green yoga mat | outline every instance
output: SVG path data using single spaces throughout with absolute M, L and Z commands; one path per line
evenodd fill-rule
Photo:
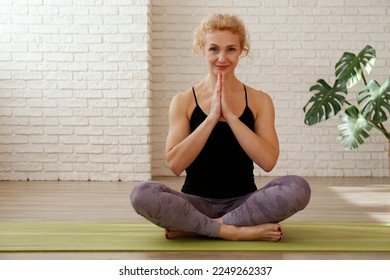
M 358 252 L 367 251 L 390 251 L 390 225 L 381 224 L 349 223 L 315 223 L 311 222 L 297 223 L 283 223 L 284 239 L 280 242 L 248 241 L 229 241 L 207 238 L 193 238 L 170 240 L 165 239 L 163 230 L 149 223 L 103 222 L 0 222 L 0 252 L 65 251 L 79 252 L 84 251 L 125 251 L 129 252 L 152 251 L 292 251 L 340 251 L 347 252 L 354 251 Z

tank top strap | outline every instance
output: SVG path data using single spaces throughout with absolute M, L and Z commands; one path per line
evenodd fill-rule
M 194 87 L 192 87 L 192 90 L 195 101 L 197 106 L 198 106 L 198 104 L 195 91 Z
M 248 106 L 247 91 L 245 85 L 243 84 L 244 89 L 245 93 L 245 96 L 246 106 Z

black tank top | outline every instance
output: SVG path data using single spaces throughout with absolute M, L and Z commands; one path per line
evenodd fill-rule
M 239 144 L 228 124 L 220 121 L 214 128 L 201 152 L 186 170 L 186 178 L 181 192 L 194 195 L 211 198 L 230 198 L 244 195 L 257 190 L 254 180 L 253 169 L 254 169 L 253 162 L 244 151 Z M 192 88 L 196 104 L 190 120 L 191 133 L 205 120 L 207 116 L 202 110 L 198 104 L 194 88 Z M 246 105 L 245 109 L 239 119 L 253 131 L 254 129 L 254 119 L 253 114 L 248 105 L 246 87 L 244 86 Z

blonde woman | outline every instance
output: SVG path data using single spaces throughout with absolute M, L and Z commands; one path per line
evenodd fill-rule
M 213 14 L 204 20 L 195 33 L 194 47 L 201 51 L 209 70 L 207 76 L 194 86 L 176 95 L 171 102 L 169 113 L 169 128 L 166 144 L 166 158 L 168 165 L 175 175 L 179 175 L 186 170 L 186 179 L 180 193 L 158 182 L 144 182 L 137 185 L 131 193 L 131 202 L 136 212 L 155 224 L 166 229 L 166 235 L 168 239 L 200 235 L 230 240 L 254 240 L 277 241 L 283 239 L 283 231 L 280 222 L 306 207 L 310 199 L 310 187 L 304 179 L 298 176 L 284 176 L 276 179 L 259 189 L 255 184 L 253 172 L 254 163 L 267 172 L 271 171 L 276 164 L 279 154 L 279 143 L 274 124 L 275 116 L 273 102 L 267 94 L 242 83 L 234 74 L 241 56 L 249 53 L 249 45 L 244 24 L 237 16 L 229 14 Z

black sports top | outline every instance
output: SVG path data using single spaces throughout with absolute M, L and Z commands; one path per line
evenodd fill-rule
M 253 169 L 254 169 L 253 162 L 242 149 L 228 124 L 220 121 L 214 128 L 209 137 L 203 149 L 193 162 L 186 169 L 186 178 L 182 188 L 182 192 L 189 194 L 210 198 L 230 198 L 244 195 L 257 190 L 254 180 Z M 192 89 L 196 104 L 190 120 L 191 133 L 205 120 L 207 116 L 199 106 L 197 101 L 194 86 Z M 248 105 L 246 86 L 244 86 L 246 105 L 245 109 L 239 119 L 253 131 L 254 129 L 254 119 L 253 114 Z

